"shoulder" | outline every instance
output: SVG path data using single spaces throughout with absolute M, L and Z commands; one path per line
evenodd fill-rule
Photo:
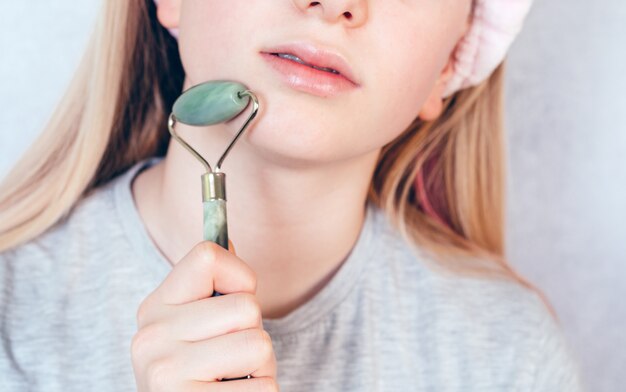
M 124 274 L 137 273 L 146 267 L 144 262 L 132 263 L 127 262 L 133 258 L 143 262 L 146 257 L 137 233 L 142 233 L 143 224 L 136 210 L 130 185 L 138 172 L 160 161 L 162 157 L 151 157 L 140 161 L 107 182 L 93 190 L 77 202 L 67 215 L 43 233 L 27 242 L 0 253 L 0 304 L 31 304 L 34 308 L 45 302 L 50 304 L 53 298 L 77 298 L 103 288 L 109 290 L 113 282 L 121 283 Z
M 465 347 L 471 346 L 470 350 L 479 355 L 483 354 L 494 362 L 499 370 L 516 377 L 512 385 L 527 388 L 533 391 L 583 391 L 580 362 L 561 326 L 557 315 L 553 315 L 541 295 L 537 292 L 512 280 L 505 280 L 469 278 L 449 278 L 438 282 L 439 293 L 443 299 L 438 299 L 440 309 L 448 313 L 446 319 L 458 322 L 457 332 L 463 329 L 468 334 Z
M 102 246 L 101 236 L 107 233 L 107 229 L 115 223 L 115 208 L 111 186 L 104 187 L 96 189 L 87 196 L 76 203 L 68 214 L 35 238 L 8 250 L 0 254 L 0 259 L 5 263 L 19 263 L 38 267 L 37 269 L 44 268 L 46 261 L 59 261 L 90 249 L 97 245 Z
M 393 286 L 401 294 L 421 303 L 421 309 L 429 308 L 449 317 L 454 317 L 456 321 L 483 327 L 489 326 L 493 334 L 499 329 L 511 332 L 540 324 L 552 316 L 547 306 L 543 301 L 539 293 L 525 286 L 513 278 L 494 274 L 490 277 L 479 269 L 471 275 L 461 271 L 457 272 L 441 264 L 441 262 L 427 252 L 404 237 L 397 228 L 393 226 L 382 210 L 377 210 L 376 224 L 380 226 L 375 237 L 378 243 L 375 257 L 378 261 L 370 264 L 371 275 L 378 277 L 389 276 L 387 283 Z M 491 263 L 487 261 L 474 260 L 482 263 L 487 269 Z M 466 265 L 466 260 L 458 260 L 459 267 Z
M 513 280 L 490 278 L 437 277 L 433 283 L 433 291 L 437 293 L 437 299 L 433 298 L 446 321 L 456 323 L 455 332 L 465 334 L 465 348 L 476 355 L 478 361 L 484 361 L 483 365 L 487 367 L 491 361 L 501 374 L 517 377 L 511 385 L 527 388 L 533 391 L 582 391 L 582 386 L 579 360 L 565 336 L 557 315 L 553 315 L 547 304 L 539 293 Z M 499 382 L 507 383 L 505 379 Z
M 468 373 L 475 372 L 495 385 L 514 387 L 531 387 L 532 391 L 582 390 L 579 361 L 566 338 L 557 318 L 552 314 L 540 294 L 513 279 L 499 277 L 471 276 L 436 268 L 438 262 L 418 248 L 410 244 L 387 222 L 383 222 L 380 238 L 383 245 L 370 269 L 374 273 L 368 274 L 368 290 L 374 290 L 382 298 L 393 298 L 395 304 L 389 305 L 394 312 L 404 314 L 403 322 L 413 325 L 416 341 L 428 342 L 428 357 L 452 367 L 466 368 Z
M 114 261 L 116 249 L 124 248 L 126 240 L 115 203 L 113 192 L 118 177 L 93 191 L 89 195 L 78 201 L 67 215 L 40 235 L 27 242 L 0 253 L 0 285 L 4 286 L 3 301 L 36 301 L 41 298 L 58 296 L 76 286 L 76 282 L 84 278 L 103 275 L 104 267 Z
M 64 377 L 67 372 L 58 363 L 79 365 L 87 359 L 91 362 L 99 363 L 115 356 L 122 348 L 116 343 L 128 341 L 133 332 L 133 324 L 138 304 L 155 285 L 155 276 L 129 238 L 128 210 L 132 202 L 130 192 L 126 192 L 125 172 L 81 199 L 66 217 L 34 239 L 0 254 L 0 337 L 4 343 L 0 351 L 0 372 L 11 385 L 27 385 L 29 380 Z M 96 372 L 96 377 L 107 377 L 120 369 L 104 367 Z M 126 210 L 119 208 L 123 200 Z
M 141 161 L 135 164 L 128 169 L 92 191 L 77 201 L 71 209 L 69 213 L 41 234 L 29 241 L 0 254 L 0 259 L 5 263 L 18 260 L 22 264 L 35 264 L 41 268 L 46 261 L 56 262 L 65 259 L 75 259 L 89 252 L 101 252 L 111 249 L 110 241 L 124 235 L 124 223 L 127 217 L 129 208 L 133 209 L 133 199 L 130 185 L 137 172 L 149 165 L 158 162 L 161 158 L 153 157 Z

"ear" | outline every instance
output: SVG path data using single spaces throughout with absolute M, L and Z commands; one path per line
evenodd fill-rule
M 181 3 L 182 0 L 157 0 L 157 18 L 163 27 L 170 29 L 171 28 L 177 28 L 179 24 Z
M 425 121 L 431 121 L 437 119 L 441 114 L 443 110 L 443 96 L 447 83 L 452 77 L 454 74 L 454 57 L 450 56 L 449 60 L 439 77 L 429 96 L 423 105 L 418 117 Z
M 438 118 L 441 114 L 443 110 L 443 96 L 448 83 L 454 75 L 455 69 L 455 56 L 462 39 L 469 31 L 472 25 L 472 9 L 468 10 L 468 17 L 462 25 L 462 29 L 459 33 L 457 43 L 449 57 L 447 62 L 429 96 L 423 105 L 418 117 L 425 121 L 432 121 Z

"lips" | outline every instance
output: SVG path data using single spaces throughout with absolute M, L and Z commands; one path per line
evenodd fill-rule
M 282 57 L 284 59 L 295 61 L 313 68 L 335 74 L 339 74 L 354 84 L 360 85 L 347 61 L 337 52 L 330 48 L 312 44 L 313 43 L 300 42 L 302 43 L 295 43 L 275 46 L 264 49 L 260 52 Z
M 291 60 L 318 70 L 332 73 L 336 74 L 340 74 L 337 70 L 330 68 L 323 67 L 317 66 L 313 64 L 310 64 L 301 59 L 295 55 L 286 53 L 269 53 L 272 55 L 285 59 Z

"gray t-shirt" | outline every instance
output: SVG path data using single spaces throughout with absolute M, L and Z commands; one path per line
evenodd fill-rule
M 582 391 L 578 360 L 537 294 L 512 282 L 448 276 L 427 268 L 423 260 L 392 227 L 383 212 L 369 204 L 365 223 L 352 252 L 333 277 L 312 299 L 281 319 L 264 320 L 264 328 L 270 333 L 277 360 L 278 382 L 282 392 L 345 391 Z M 136 386 L 130 358 L 130 342 L 136 331 L 136 312 L 140 302 L 162 282 L 172 267 L 151 240 L 136 209 L 129 185 L 138 172 L 161 158 L 151 158 L 140 162 L 78 203 L 68 217 L 32 241 L 0 254 L 0 337 L 0 391 L 134 391 Z

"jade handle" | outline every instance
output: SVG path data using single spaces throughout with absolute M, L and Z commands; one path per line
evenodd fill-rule
M 215 242 L 225 249 L 228 249 L 228 236 L 227 227 L 226 204 L 226 200 L 220 199 L 210 199 L 203 202 L 204 208 L 204 239 Z M 251 378 L 251 374 L 243 377 L 230 379 L 226 378 L 220 381 L 225 381 L 245 379 Z M 212 297 L 221 296 L 222 294 L 214 290 Z
M 226 201 L 221 199 L 212 199 L 203 202 L 204 212 L 204 240 L 208 240 L 216 243 L 225 249 L 228 249 L 228 235 L 227 226 Z M 222 295 L 220 292 L 214 291 L 212 297 Z

